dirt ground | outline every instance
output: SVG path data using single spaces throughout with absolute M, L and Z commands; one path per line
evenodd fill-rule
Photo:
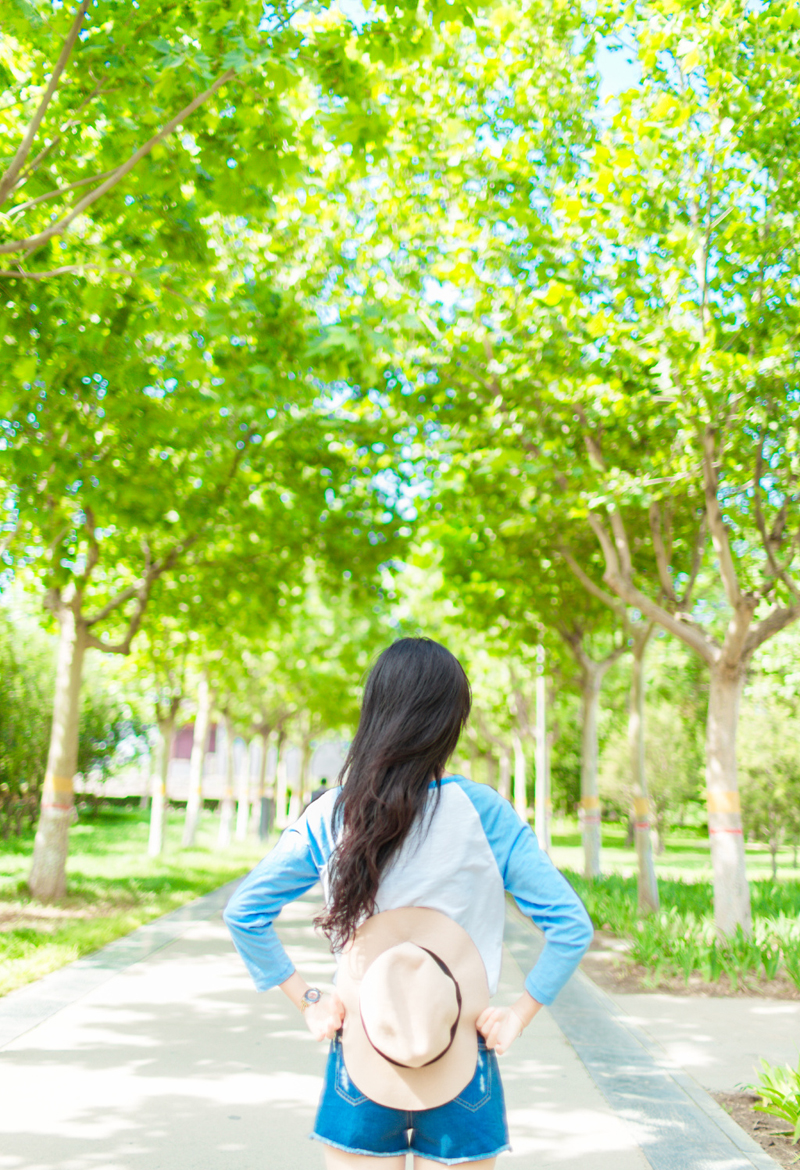
M 792 1144 L 787 1137 L 781 1136 L 779 1132 L 788 1126 L 784 1120 L 756 1111 L 753 1107 L 760 1099 L 756 1094 L 745 1092 L 737 1093 L 717 1093 L 711 1094 L 715 1099 L 750 1136 L 782 1167 L 790 1167 L 800 1160 L 800 1145 Z

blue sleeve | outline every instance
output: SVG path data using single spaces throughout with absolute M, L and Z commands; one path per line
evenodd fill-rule
M 545 944 L 542 954 L 525 980 L 525 988 L 534 999 L 543 1004 L 551 1003 L 574 971 L 590 944 L 593 934 L 591 921 L 579 897 L 543 851 L 530 827 L 524 824 L 510 803 L 489 786 L 468 782 L 464 789 L 480 816 L 483 828 L 497 863 L 505 888 L 514 898 L 521 911 L 544 932 Z
M 259 991 L 265 991 L 285 981 L 295 970 L 275 931 L 273 923 L 284 906 L 299 897 L 315 884 L 319 877 L 318 862 L 306 831 L 299 825 L 286 830 L 274 848 L 243 881 L 227 905 L 223 917 L 237 950 L 249 971 Z

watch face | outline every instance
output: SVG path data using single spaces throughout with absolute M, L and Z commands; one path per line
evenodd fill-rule
M 320 1001 L 321 997 L 321 993 L 319 989 L 314 988 L 310 988 L 303 997 L 307 1003 L 315 1003 Z

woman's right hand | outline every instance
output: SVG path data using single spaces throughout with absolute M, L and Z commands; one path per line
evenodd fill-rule
M 325 993 L 317 1003 L 309 1004 L 304 1013 L 304 1017 L 307 1027 L 316 1041 L 331 1040 L 341 1028 L 344 1020 L 345 1010 L 344 1005 L 336 991 L 329 993 Z
M 482 1012 L 477 1021 L 477 1029 L 485 1039 L 487 1048 L 495 1050 L 498 1055 L 503 1055 L 521 1034 L 524 1026 L 522 1021 L 512 1007 L 489 1007 Z

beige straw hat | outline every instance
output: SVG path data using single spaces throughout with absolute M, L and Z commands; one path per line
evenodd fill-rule
M 342 1039 L 345 1066 L 354 1084 L 373 1101 L 399 1110 L 421 1110 L 437 1107 L 455 1098 L 473 1078 L 477 1062 L 477 1018 L 489 1003 L 487 978 L 481 956 L 467 932 L 445 914 L 429 908 L 409 907 L 381 912 L 365 920 L 341 956 L 336 988 L 346 1008 Z

